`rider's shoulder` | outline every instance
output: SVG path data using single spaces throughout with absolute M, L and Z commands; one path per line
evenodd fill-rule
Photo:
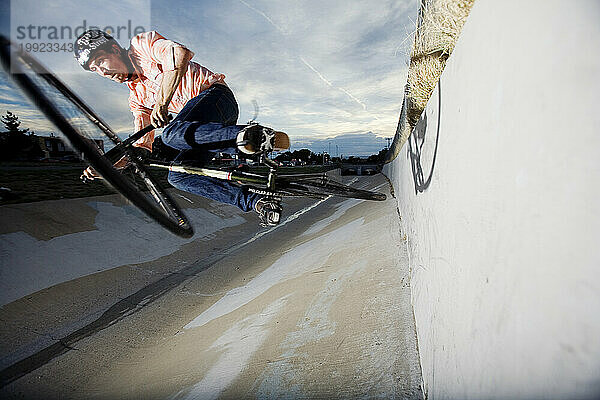
M 158 40 L 164 39 L 166 38 L 156 31 L 148 31 L 140 33 L 134 36 L 130 41 L 131 46 L 135 48 L 141 47 L 152 46 L 152 44 Z

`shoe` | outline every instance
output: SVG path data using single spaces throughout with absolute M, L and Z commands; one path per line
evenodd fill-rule
M 254 208 L 258 215 L 260 220 L 260 225 L 264 227 L 275 226 L 279 224 L 281 216 L 282 208 L 278 200 L 266 197 L 263 197 L 256 202 Z
M 273 129 L 256 124 L 251 124 L 243 128 L 239 133 L 237 137 L 236 143 L 240 151 L 246 154 L 256 154 L 260 152 L 282 151 L 288 149 L 290 144 L 288 135 L 284 132 L 272 130 Z

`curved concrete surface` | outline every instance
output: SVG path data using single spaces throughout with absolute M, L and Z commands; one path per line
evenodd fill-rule
M 236 398 L 423 398 L 405 247 L 398 224 L 395 201 L 375 202 L 331 198 L 323 201 L 287 201 L 285 220 L 277 229 L 257 229 L 257 218 L 228 207 L 187 195 L 188 210 L 198 234 L 190 240 L 179 239 L 156 227 L 136 210 L 114 197 L 108 197 L 6 206 L 2 209 L 3 305 L 0 310 L 2 361 L 0 397 L 5 398 L 148 398 L 181 399 Z M 383 176 L 352 178 L 356 186 L 374 188 L 389 193 L 389 184 Z
M 492 398 L 600 398 L 600 254 L 597 243 L 600 238 L 600 164 L 598 160 L 600 117 L 598 109 L 600 65 L 600 3 L 596 1 L 504 1 L 478 0 L 474 6 L 423 119 L 398 157 L 385 170 L 395 186 L 404 230 L 408 237 L 414 305 L 425 391 L 429 398 L 471 399 Z

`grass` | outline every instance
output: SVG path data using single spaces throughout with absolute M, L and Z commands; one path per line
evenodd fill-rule
M 420 118 L 438 82 L 447 62 L 448 58 L 452 53 L 461 31 L 475 0 L 422 0 L 410 58 L 407 83 L 405 87 L 405 94 L 403 105 L 394 140 L 391 149 L 386 156 L 386 163 L 393 161 L 397 156 L 409 137 Z
M 83 184 L 80 178 L 82 171 L 86 168 L 85 164 L 58 165 L 29 163 L 19 166 L 0 164 L 0 186 L 11 189 L 11 195 L 0 200 L 0 204 L 9 204 L 68 198 L 74 198 L 105 195 L 116 193 L 113 189 L 100 181 L 94 181 Z

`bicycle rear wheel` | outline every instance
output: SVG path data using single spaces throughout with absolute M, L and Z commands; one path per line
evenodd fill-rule
M 112 145 L 117 145 L 121 143 L 120 139 L 100 117 L 53 74 L 27 53 L 20 51 L 4 37 L 0 36 L 0 58 L 5 69 L 21 89 L 46 117 L 50 121 L 61 131 L 75 150 L 81 153 L 90 164 L 105 180 L 111 186 L 158 223 L 176 235 L 187 238 L 193 236 L 193 230 L 189 222 L 181 210 L 146 168 L 134 148 L 125 147 L 124 152 L 132 162 L 133 179 L 120 173 L 104 155 L 103 140 L 107 137 Z M 141 191 L 138 185 L 142 186 Z
M 277 182 L 278 188 L 278 192 L 287 193 L 294 195 L 301 195 L 309 197 L 318 197 L 322 198 L 330 195 L 351 198 L 378 201 L 382 201 L 386 200 L 386 194 L 355 188 L 335 181 L 325 176 L 311 177 L 301 176 L 296 178 L 292 177 L 279 177 Z

